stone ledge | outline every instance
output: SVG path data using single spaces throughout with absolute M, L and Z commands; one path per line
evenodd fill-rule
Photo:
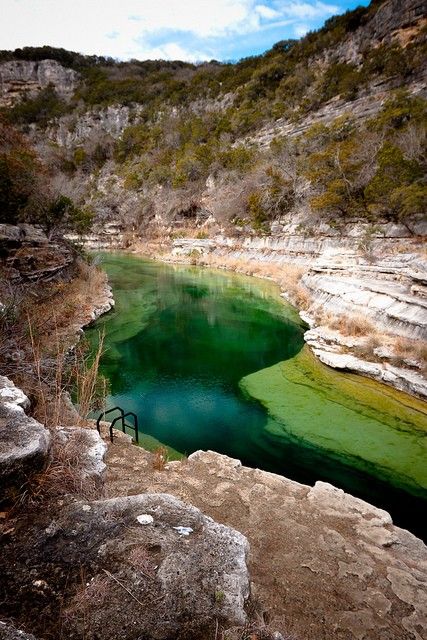
M 4 497 L 10 491 L 21 486 L 27 481 L 29 476 L 42 468 L 47 461 L 51 439 L 49 431 L 37 421 L 26 415 L 24 408 L 28 408 L 29 400 L 21 390 L 15 387 L 9 379 L 0 375 L 0 473 L 1 487 L 0 498 Z

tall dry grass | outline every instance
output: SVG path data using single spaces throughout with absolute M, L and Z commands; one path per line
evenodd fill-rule
M 36 507 L 42 504 L 47 504 L 65 495 L 71 495 L 89 500 L 102 496 L 103 490 L 96 476 L 89 476 L 84 473 L 85 460 L 90 441 L 88 441 L 88 431 L 78 429 L 74 431 L 68 432 L 66 436 L 62 433 L 57 431 L 52 431 L 52 441 L 49 459 L 44 469 L 40 472 L 31 477 L 30 481 L 26 483 L 13 508 L 15 511 L 29 507 Z
M 94 355 L 88 353 L 84 347 L 82 348 L 78 345 L 74 353 L 74 360 L 71 372 L 71 377 L 75 390 L 76 403 L 78 407 L 79 415 L 79 424 L 85 424 L 88 414 L 92 411 L 105 405 L 108 383 L 104 377 L 99 375 L 99 368 L 100 360 L 104 352 L 104 334 L 100 334 L 97 349 Z
M 99 384 L 94 383 L 97 377 L 95 370 L 99 364 L 100 354 L 96 355 L 88 370 L 81 362 L 86 358 L 80 346 L 73 355 L 73 364 L 68 353 L 78 339 L 78 332 L 81 326 L 91 321 L 94 303 L 103 296 L 106 288 L 106 274 L 95 265 L 78 260 L 73 279 L 69 282 L 38 282 L 20 286 L 18 294 L 13 297 L 7 314 L 1 314 L 0 365 L 3 374 L 11 378 L 31 399 L 32 415 L 48 427 L 53 427 L 59 424 L 76 424 L 76 414 L 69 399 L 68 391 L 72 384 L 73 375 L 77 378 L 82 410 L 85 411 L 90 403 L 89 399 L 94 392 L 99 393 Z M 77 354 L 81 363 L 76 362 Z
M 373 336 L 377 334 L 377 329 L 372 320 L 361 314 L 350 314 L 335 316 L 328 314 L 324 314 L 321 318 L 324 323 L 331 328 L 336 330 L 346 336 L 353 336 L 357 337 L 368 336 Z

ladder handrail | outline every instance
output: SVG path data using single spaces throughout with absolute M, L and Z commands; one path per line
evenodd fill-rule
M 122 429 L 123 433 L 126 433 L 126 427 L 133 429 L 135 433 L 135 442 L 139 443 L 138 442 L 138 420 L 137 416 L 134 412 L 130 412 L 124 413 L 123 414 L 114 418 L 110 425 L 110 440 L 113 444 L 113 429 L 116 422 L 120 420 L 122 424 Z M 134 426 L 126 425 L 125 418 L 128 416 L 132 416 L 134 420 Z
M 120 411 L 122 419 L 124 415 L 124 411 L 121 407 L 117 406 L 113 407 L 113 408 L 106 410 L 101 413 L 97 419 L 96 423 L 96 427 L 99 434 L 101 434 L 100 427 L 100 420 L 108 414 L 114 411 Z

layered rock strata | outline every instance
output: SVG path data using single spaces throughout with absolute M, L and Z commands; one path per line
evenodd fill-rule
M 292 270 L 295 265 L 302 275 L 299 285 L 303 290 L 307 299 L 302 317 L 312 329 L 306 333 L 306 341 L 321 360 L 330 366 L 360 373 L 422 397 L 427 397 L 427 383 L 423 371 L 424 363 L 422 356 L 400 358 L 387 343 L 393 336 L 421 344 L 427 341 L 427 263 L 422 252 L 425 225 L 420 221 L 416 229 L 418 236 L 409 235 L 406 228 L 396 225 L 379 226 L 366 245 L 369 225 L 349 225 L 339 233 L 326 227 L 319 227 L 316 237 L 303 235 L 292 225 L 282 225 L 267 237 L 230 237 L 218 235 L 210 239 L 181 238 L 174 240 L 169 252 L 163 247 L 159 252 L 161 259 L 188 260 L 195 256 L 201 264 L 229 267 L 258 275 L 271 277 L 283 287 L 285 297 L 298 304 L 292 294 L 287 293 L 295 284 Z M 366 324 L 366 339 L 331 330 L 325 323 L 330 321 L 339 323 L 340 319 L 356 319 L 359 325 Z M 371 349 L 368 341 L 374 330 L 377 349 Z
M 28 61 L 24 60 L 13 60 L 0 64 L 0 107 L 10 107 L 24 97 L 34 97 L 40 90 L 52 85 L 60 96 L 67 99 L 71 97 L 77 87 L 79 76 L 74 70 L 64 67 L 55 60 Z

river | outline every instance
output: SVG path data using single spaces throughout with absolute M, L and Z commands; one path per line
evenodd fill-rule
M 272 471 L 306 484 L 324 480 L 389 511 L 395 522 L 422 537 L 427 538 L 420 516 L 427 500 L 426 436 L 427 432 L 426 404 L 388 387 L 356 375 L 339 373 L 317 362 L 303 342 L 304 325 L 295 309 L 282 300 L 278 287 L 270 282 L 231 273 L 191 267 L 173 266 L 128 255 L 102 255 L 103 265 L 109 276 L 116 302 L 115 310 L 102 318 L 86 334 L 95 349 L 100 329 L 105 331 L 105 353 L 101 361 L 101 373 L 110 380 L 111 394 L 107 399 L 107 407 L 118 405 L 138 415 L 143 446 L 152 447 L 156 441 L 167 444 L 171 457 L 201 449 L 210 449 L 238 458 L 246 465 Z

